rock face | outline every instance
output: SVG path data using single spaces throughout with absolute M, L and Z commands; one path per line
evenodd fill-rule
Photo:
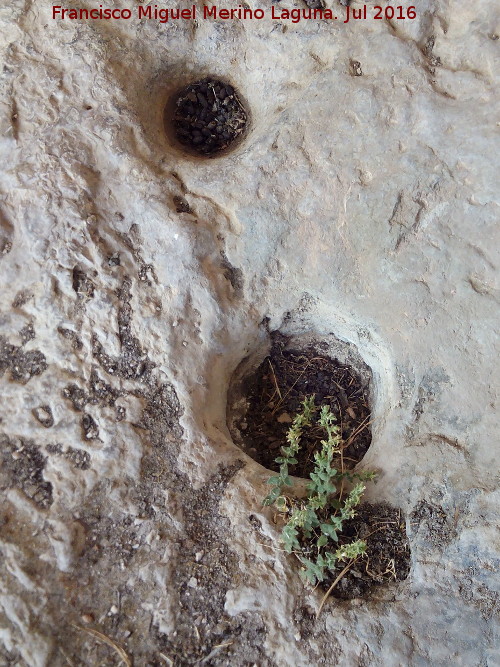
M 261 1 L 268 17 L 256 20 L 52 20 L 52 2 L 13 0 L 0 6 L 1 109 L 0 240 L 1 508 L 0 663 L 8 665 L 230 665 L 494 665 L 498 610 L 498 456 L 496 431 L 499 285 L 496 227 L 498 219 L 498 94 L 500 14 L 496 3 L 421 0 L 414 20 L 375 20 L 368 4 L 368 18 L 343 24 L 347 3 L 329 3 L 339 20 L 272 21 L 270 1 Z M 373 441 L 361 465 L 381 471 L 367 492 L 367 500 L 399 507 L 405 517 L 413 556 L 410 578 L 365 600 L 330 601 L 316 620 L 321 593 L 303 588 L 294 560 L 280 551 L 272 510 L 261 507 L 268 473 L 232 444 L 226 424 L 226 397 L 231 375 L 245 357 L 267 347 L 267 330 L 327 342 L 348 341 L 373 372 Z M 250 131 L 236 151 L 212 160 L 183 155 L 163 133 L 163 107 L 176 89 L 207 76 L 234 82 L 252 112 Z M 138 9 L 132 0 L 116 0 L 114 7 Z

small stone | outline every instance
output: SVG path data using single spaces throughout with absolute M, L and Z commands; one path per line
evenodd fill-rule
M 198 101 L 203 105 L 201 106 L 206 107 L 207 105 L 207 101 L 205 97 L 202 93 L 198 93 L 197 95 Z
M 350 72 L 352 76 L 362 76 L 363 74 L 360 61 L 355 60 L 350 60 Z
M 196 578 L 195 577 L 191 577 L 188 582 L 188 586 L 191 588 L 196 588 L 198 584 L 198 582 Z
M 98 426 L 92 416 L 87 413 L 85 413 L 81 419 L 81 423 L 85 438 L 87 440 L 97 439 L 99 436 L 99 430 Z
M 285 412 L 280 415 L 279 416 L 277 419 L 278 423 L 292 423 L 292 418 L 289 414 Z

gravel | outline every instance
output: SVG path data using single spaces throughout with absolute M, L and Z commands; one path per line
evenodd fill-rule
M 228 84 L 216 79 L 207 78 L 189 85 L 180 91 L 176 100 L 173 121 L 173 125 L 176 137 L 178 141 L 200 155 L 209 156 L 219 153 L 233 144 L 237 138 L 241 136 L 247 124 L 247 114 L 234 88 Z

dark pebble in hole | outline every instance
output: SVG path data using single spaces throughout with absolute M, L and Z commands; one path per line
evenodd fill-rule
M 219 80 L 208 77 L 188 85 L 177 93 L 172 107 L 166 106 L 171 118 L 166 117 L 165 121 L 171 124 L 177 141 L 199 155 L 209 157 L 228 149 L 234 142 L 242 137 L 248 122 L 248 114 L 237 93 L 233 87 Z

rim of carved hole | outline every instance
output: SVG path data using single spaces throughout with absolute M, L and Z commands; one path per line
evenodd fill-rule
M 248 133 L 250 125 L 250 114 L 249 107 L 242 95 L 232 83 L 219 76 L 206 76 L 201 79 L 193 81 L 176 90 L 169 98 L 164 110 L 164 129 L 172 144 L 182 151 L 198 158 L 213 158 L 220 157 L 232 152 L 241 145 Z
M 371 371 L 355 350 L 347 344 L 337 342 L 345 351 L 332 357 L 329 344 L 323 341 L 305 343 L 298 338 L 287 337 L 275 331 L 271 335 L 271 347 L 264 359 L 258 353 L 242 362 L 233 375 L 228 393 L 227 420 L 229 430 L 234 442 L 250 457 L 269 470 L 280 471 L 275 459 L 281 455 L 280 448 L 286 444 L 286 434 L 305 397 L 314 394 L 316 406 L 329 405 L 340 427 L 344 445 L 341 453 L 335 463 L 347 470 L 354 468 L 363 458 L 372 442 L 370 389 L 372 377 Z M 288 469 L 293 477 L 308 478 L 314 467 L 314 454 L 325 435 L 321 427 L 317 426 L 304 431 L 301 448 L 297 456 L 298 463 Z

